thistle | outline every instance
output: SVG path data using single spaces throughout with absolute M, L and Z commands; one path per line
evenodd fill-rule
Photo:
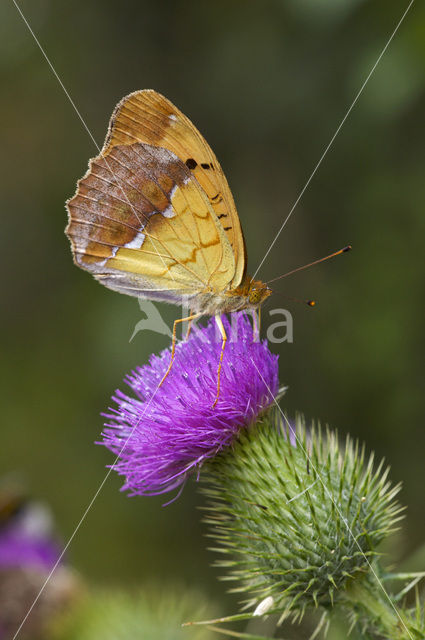
M 0 640 L 7 640 L 18 636 L 24 638 L 46 637 L 49 622 L 72 602 L 78 593 L 79 582 L 72 570 L 66 563 L 60 563 L 55 572 L 51 573 L 61 552 L 61 547 L 53 532 L 53 522 L 50 512 L 43 504 L 25 499 L 20 490 L 12 486 L 6 481 L 0 481 Z
M 217 381 L 217 368 L 221 351 L 221 340 L 217 338 L 214 318 L 206 327 L 193 332 L 188 340 L 177 345 L 174 364 L 163 384 L 159 386 L 170 362 L 171 350 L 167 349 L 158 356 L 152 356 L 148 365 L 138 368 L 125 379 L 132 392 L 132 396 L 117 390 L 113 398 L 116 405 L 104 416 L 108 419 L 103 432 L 103 444 L 117 456 L 113 468 L 126 478 L 123 489 L 133 495 L 150 495 L 161 494 L 183 485 L 189 475 L 199 470 L 205 462 L 230 445 L 241 431 L 254 422 L 263 411 L 271 405 L 278 390 L 278 373 L 277 356 L 273 355 L 265 342 L 259 342 L 247 315 L 235 313 L 233 327 L 225 317 L 224 324 L 230 339 L 226 347 L 221 374 L 221 384 L 219 402 L 214 406 Z
M 308 430 L 299 415 L 293 427 L 277 407 L 278 382 L 277 359 L 270 351 L 266 342 L 259 342 L 246 314 L 236 314 L 236 340 L 228 320 L 224 320 L 226 333 L 233 335 L 227 346 L 223 363 L 219 401 L 215 405 L 217 365 L 221 350 L 221 341 L 217 341 L 213 322 L 191 335 L 190 339 L 177 345 L 176 356 L 170 375 L 160 384 L 171 360 L 169 349 L 125 378 L 134 395 L 117 391 L 113 399 L 117 406 L 108 412 L 102 443 L 117 455 L 113 468 L 126 479 L 123 488 L 133 495 L 150 495 L 162 493 L 183 485 L 190 474 L 196 473 L 207 497 L 206 516 L 215 550 L 223 556 L 219 564 L 226 573 L 224 578 L 235 583 L 233 591 L 243 593 L 243 613 L 219 620 L 245 619 L 275 613 L 297 620 L 309 609 L 320 609 L 323 613 L 317 632 L 328 624 L 330 611 L 337 606 L 345 611 L 352 627 L 356 626 L 371 638 L 378 634 L 392 640 L 425 637 L 422 607 L 398 609 L 384 585 L 388 580 L 405 579 L 410 576 L 384 573 L 379 561 L 379 545 L 394 529 L 401 517 L 401 508 L 394 499 L 400 488 L 391 484 L 383 464 L 374 465 L 374 457 L 348 437 L 342 447 L 335 432 L 312 425 Z M 411 574 L 413 582 L 402 589 L 401 595 L 406 593 L 423 574 Z M 236 637 L 253 637 L 248 635 L 231 632 Z
M 336 433 L 313 426 L 308 431 L 301 416 L 297 416 L 295 429 L 275 410 L 271 410 L 252 428 L 240 433 L 237 443 L 214 459 L 202 477 L 204 494 L 208 497 L 205 520 L 215 549 L 223 558 L 217 563 L 225 572 L 224 579 L 234 582 L 233 591 L 243 594 L 243 608 L 252 610 L 246 617 L 279 612 L 281 621 L 290 615 L 293 620 L 301 619 L 306 610 L 321 608 L 323 615 L 320 626 L 328 625 L 328 614 L 333 607 L 340 606 L 349 614 L 351 626 L 358 626 L 368 633 L 386 633 L 385 637 L 396 639 L 424 636 L 412 636 L 419 629 L 408 611 L 398 612 L 384 590 L 385 575 L 380 567 L 378 546 L 394 529 L 403 511 L 394 499 L 401 487 L 390 485 L 382 461 L 375 469 L 373 456 L 366 456 L 365 449 L 347 437 L 344 447 L 340 447 Z

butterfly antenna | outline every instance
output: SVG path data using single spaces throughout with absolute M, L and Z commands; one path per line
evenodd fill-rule
M 320 263 L 337 256 L 345 252 L 350 251 L 352 247 L 350 244 L 340 250 L 333 253 L 322 258 L 305 265 L 292 270 L 280 276 L 268 281 L 267 285 L 278 280 L 313 266 Z M 314 301 L 307 301 L 307 303 L 312 302 L 314 303 Z M 315 306 L 314 305 L 309 306 Z
M 274 294 L 276 294 L 280 295 L 289 300 L 297 302 L 297 303 L 306 304 L 311 307 L 317 306 L 316 305 L 316 301 L 314 300 L 305 300 L 290 296 L 289 296 L 278 291 L 275 291 Z

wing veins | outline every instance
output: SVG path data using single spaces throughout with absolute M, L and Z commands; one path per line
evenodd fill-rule
M 233 199 L 228 193 L 230 190 L 223 172 L 221 168 L 221 178 L 217 176 L 215 183 L 211 180 L 211 175 L 198 163 L 197 167 L 201 170 L 203 175 L 208 181 L 212 191 L 221 193 L 227 211 L 233 220 L 232 210 L 236 211 Z M 202 135 L 193 124 L 191 127 L 183 118 L 184 114 L 178 115 L 180 125 L 195 136 L 201 148 L 210 164 L 219 165 L 218 161 Z M 137 114 L 127 105 L 123 105 L 120 115 L 123 115 L 131 121 L 142 126 L 152 133 L 155 133 L 155 123 L 161 123 L 161 120 L 153 110 L 152 112 L 144 110 L 143 113 L 148 113 L 154 124 L 148 127 L 149 119 L 144 120 L 137 118 Z M 184 134 L 178 131 L 174 131 L 171 127 L 167 131 L 167 136 L 183 151 L 186 147 L 184 140 Z M 135 136 L 127 130 L 123 129 L 116 124 L 113 130 L 117 131 L 134 140 L 140 143 L 140 139 Z M 157 144 L 156 147 L 166 149 L 170 151 L 167 147 Z M 171 151 L 182 162 L 184 161 L 175 153 Z M 194 173 L 190 172 L 197 181 L 198 181 Z M 136 117 L 131 117 L 127 112 L 132 114 Z M 218 172 L 214 170 L 214 176 Z
M 112 176 L 117 182 L 117 187 L 122 191 L 123 195 L 126 199 L 132 211 L 139 222 L 140 226 L 142 223 L 137 214 L 134 207 L 133 206 L 124 190 L 119 184 L 117 178 L 117 177 L 109 165 L 108 160 L 104 155 L 100 156 L 102 157 L 108 169 Z M 115 157 L 113 156 L 111 157 L 117 161 Z M 153 244 L 153 245 L 156 250 L 156 247 L 154 243 Z M 92 169 L 91 165 L 90 167 L 90 171 Z M 124 181 L 127 185 L 126 181 Z M 166 266 L 164 263 L 164 267 Z M 128 167 L 124 167 L 127 168 L 128 170 Z M 148 202 L 150 202 L 149 199 Z M 158 255 L 159 257 L 159 252 Z

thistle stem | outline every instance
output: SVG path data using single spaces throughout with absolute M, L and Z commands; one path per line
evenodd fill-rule
M 417 632 L 411 625 L 403 614 L 403 610 L 396 607 L 390 597 L 370 575 L 362 579 L 358 578 L 350 581 L 346 589 L 346 605 L 351 611 L 354 610 L 358 613 L 360 620 L 360 624 L 364 630 L 372 634 L 378 634 L 382 635 L 389 640 L 412 640 L 418 638 Z

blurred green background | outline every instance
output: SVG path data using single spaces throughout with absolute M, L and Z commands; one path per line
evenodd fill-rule
M 402 501 L 408 505 L 408 516 L 395 553 L 401 560 L 423 543 L 425 516 L 423 505 L 424 469 L 423 390 L 424 328 L 424 208 L 425 6 L 416 1 L 258 275 L 269 279 L 352 242 L 354 252 L 276 284 L 279 292 L 318 300 L 314 310 L 275 296 L 265 309 L 288 307 L 294 316 L 294 344 L 279 344 L 281 380 L 290 386 L 285 403 L 289 412 L 298 410 L 362 439 L 392 466 L 392 480 L 403 481 Z M 250 272 L 256 268 L 407 6 L 407 2 L 346 0 L 234 1 L 195 2 L 22 0 L 19 5 L 99 145 L 103 142 L 111 110 L 122 96 L 136 89 L 153 88 L 165 94 L 199 127 L 219 157 L 233 191 L 247 241 Z M 20 472 L 34 495 L 49 501 L 65 540 L 71 533 L 104 477 L 111 454 L 93 444 L 102 429 L 101 413 L 126 372 L 169 343 L 168 338 L 144 331 L 129 342 L 134 326 L 142 317 L 137 301 L 107 290 L 73 265 L 64 229 L 66 218 L 64 205 L 97 150 L 11 1 L 0 5 L 0 48 L 2 164 L 1 170 L 2 380 L 1 474 Z M 224 595 L 202 536 L 196 482 L 188 482 L 181 499 L 163 509 L 161 498 L 130 499 L 119 493 L 120 479 L 111 475 L 69 549 L 69 559 L 88 579 L 102 584 L 131 585 L 149 579 L 187 583 L 221 603 L 222 614 L 235 612 L 235 601 Z M 180 310 L 163 306 L 164 316 L 170 324 Z

